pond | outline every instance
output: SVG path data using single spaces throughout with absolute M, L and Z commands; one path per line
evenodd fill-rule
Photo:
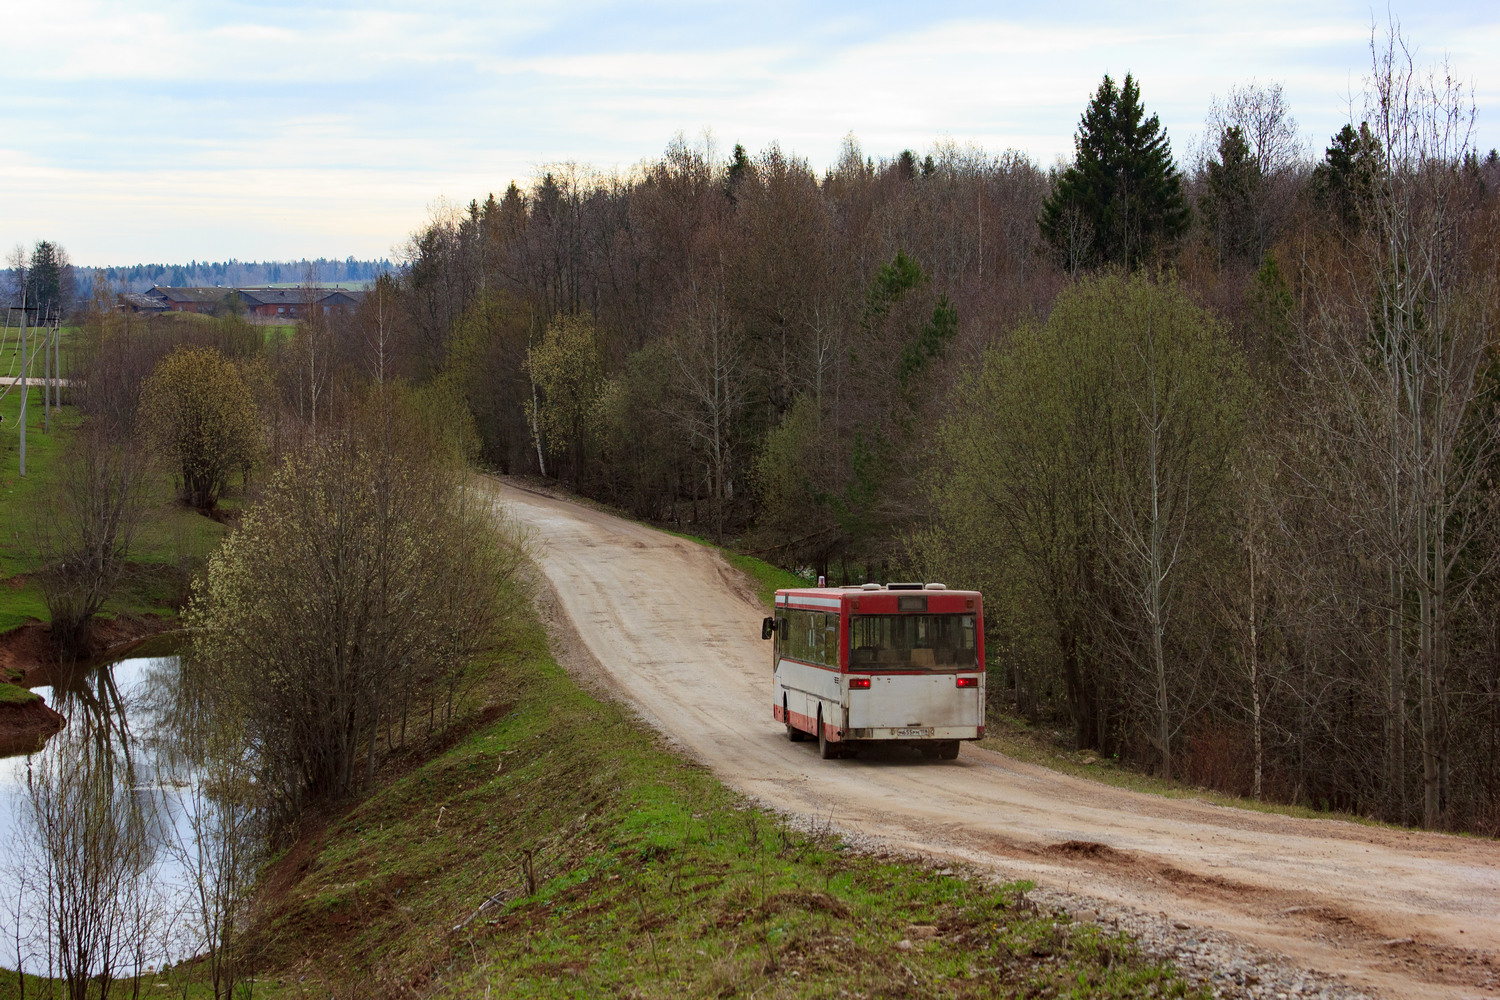
M 202 771 L 184 751 L 184 721 L 198 716 L 184 696 L 182 661 L 170 644 L 158 640 L 119 659 L 52 673 L 50 685 L 33 689 L 69 722 L 36 753 L 0 759 L 0 842 L 8 845 L 0 860 L 0 964 L 15 970 L 19 958 L 28 972 L 44 972 L 49 963 L 49 928 L 61 908 L 93 905 L 116 927 L 110 962 L 116 975 L 192 955 L 200 938 L 194 914 L 195 832 L 211 812 L 200 778 Z

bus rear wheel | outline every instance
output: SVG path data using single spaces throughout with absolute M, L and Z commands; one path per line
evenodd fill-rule
M 817 732 L 819 754 L 820 758 L 826 760 L 837 758 L 842 753 L 839 745 L 828 740 L 820 707 L 817 717 Z
M 939 741 L 936 748 L 936 756 L 944 760 L 954 760 L 959 756 L 960 744 L 958 740 Z
M 794 725 L 789 712 L 787 699 L 784 696 L 783 707 L 783 718 L 785 721 L 787 736 L 791 742 L 800 742 L 805 740 L 806 734 Z

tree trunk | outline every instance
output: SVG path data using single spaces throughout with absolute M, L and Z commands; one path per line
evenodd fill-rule
M 1403 576 L 1396 565 L 1388 567 L 1389 595 L 1387 650 L 1388 670 L 1386 735 L 1388 799 L 1391 819 L 1396 822 L 1405 822 L 1408 808 L 1405 784 L 1405 700 L 1400 601 L 1404 587 Z
M 1259 655 L 1257 625 L 1256 587 L 1256 572 L 1253 533 L 1247 533 L 1247 545 L 1249 576 L 1249 628 L 1248 632 L 1249 648 L 1248 662 L 1252 712 L 1253 763 L 1252 796 L 1257 802 L 1262 798 L 1263 763 L 1262 717 L 1258 671 Z

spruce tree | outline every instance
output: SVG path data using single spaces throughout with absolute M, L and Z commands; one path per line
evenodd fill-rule
M 1153 250 L 1177 238 L 1187 227 L 1187 212 L 1180 175 L 1173 161 L 1169 140 L 1156 114 L 1146 118 L 1137 83 L 1129 73 L 1119 88 L 1107 73 L 1084 113 L 1075 139 L 1076 161 L 1058 177 L 1040 218 L 1042 233 L 1070 269 L 1100 263 L 1137 267 Z
M 732 203 L 737 203 L 738 199 L 737 194 L 738 189 L 745 179 L 751 176 L 753 172 L 753 166 L 745 148 L 742 144 L 738 143 L 734 145 L 733 155 L 727 166 L 724 185 L 725 192 Z
M 73 280 L 72 269 L 64 249 L 50 241 L 42 240 L 37 243 L 30 257 L 27 279 L 30 287 L 29 300 L 38 307 L 37 317 L 40 322 L 54 315 L 61 315 L 69 307 L 73 293 Z
M 915 177 L 918 169 L 915 153 L 908 149 L 902 151 L 897 162 L 898 173 L 902 180 L 910 180 Z
M 1239 127 L 1231 126 L 1222 133 L 1218 148 L 1219 158 L 1206 164 L 1206 191 L 1199 205 L 1221 263 L 1236 261 L 1256 261 L 1263 255 L 1264 249 L 1258 214 L 1258 198 L 1263 178 L 1260 167 Z
M 1357 131 L 1351 124 L 1346 124 L 1331 139 L 1331 145 L 1326 148 L 1324 161 L 1315 168 L 1312 180 L 1312 190 L 1315 198 L 1346 226 L 1357 230 L 1366 206 L 1373 193 L 1379 170 L 1380 145 L 1366 123 L 1362 122 Z

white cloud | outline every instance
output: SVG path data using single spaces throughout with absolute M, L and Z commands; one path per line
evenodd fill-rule
M 420 222 L 435 197 L 466 201 L 531 176 L 539 163 L 571 159 L 610 167 L 657 154 L 674 133 L 712 127 L 721 144 L 761 149 L 772 141 L 827 166 L 851 129 L 873 156 L 929 146 L 937 135 L 1024 151 L 1044 165 L 1068 151 L 1079 114 L 1103 72 L 1135 72 L 1182 155 L 1200 127 L 1211 96 L 1252 77 L 1282 82 L 1312 144 L 1320 146 L 1345 118 L 1349 94 L 1360 89 L 1370 25 L 1366 7 L 1311 11 L 1303 4 L 1157 6 L 1146 20 L 1105 6 L 1057 12 L 1029 5 L 936 18 L 907 7 L 858 6 L 816 13 L 771 7 L 746 17 L 739 6 L 574 7 L 387 4 L 379 7 L 168 3 L 144 12 L 122 4 L 64 0 L 24 6 L 6 27 L 28 40 L 0 68 L 0 244 L 56 237 L 81 261 L 383 253 Z M 1500 145 L 1500 26 L 1492 11 L 1451 7 L 1405 26 L 1427 60 L 1447 50 L 1459 75 L 1475 80 L 1483 146 Z

